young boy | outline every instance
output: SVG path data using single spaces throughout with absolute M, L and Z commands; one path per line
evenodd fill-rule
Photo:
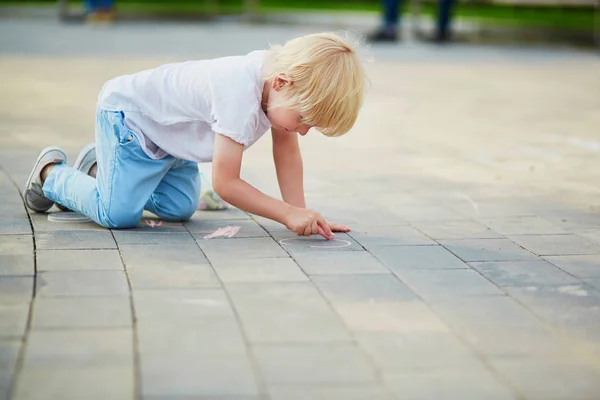
M 145 209 L 168 221 L 188 220 L 197 208 L 200 192 L 199 163 L 212 161 L 212 181 L 215 192 L 226 202 L 242 210 L 277 221 L 299 235 L 319 234 L 330 240 L 336 231 L 347 232 L 349 228 L 328 222 L 318 213 L 306 208 L 303 187 L 303 169 L 297 133 L 303 136 L 314 126 L 327 136 L 340 136 L 352 128 L 362 104 L 365 74 L 355 49 L 338 34 L 324 33 L 300 37 L 266 51 L 255 51 L 243 56 L 169 64 L 154 69 L 115 78 L 105 83 L 98 98 L 95 143 L 82 151 L 73 167 L 67 166 L 65 153 L 58 147 L 47 147 L 39 156 L 24 189 L 24 198 L 29 209 L 44 213 L 55 203 L 82 213 L 104 227 L 113 228 L 136 227 Z M 241 179 L 240 172 L 243 151 L 257 141 L 270 127 L 272 132 L 274 160 L 283 201 L 267 196 Z

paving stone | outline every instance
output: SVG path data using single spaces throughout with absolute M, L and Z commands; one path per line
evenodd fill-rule
M 317 286 L 332 303 L 355 302 L 368 302 L 372 303 L 377 302 L 392 302 L 415 301 L 419 299 L 414 292 L 392 275 L 372 274 L 370 275 L 351 275 L 329 276 L 316 276 L 312 278 L 314 282 Z
M 450 269 L 464 269 L 469 267 L 462 261 L 444 247 L 435 245 L 437 246 L 389 246 L 373 247 L 369 249 L 376 257 L 392 270 L 403 269 L 420 269 L 427 270 Z
M 573 235 L 511 235 L 510 239 L 534 253 L 541 256 L 552 255 L 587 254 L 600 254 L 600 246 L 580 237 Z
M 391 396 L 382 388 L 375 386 L 367 386 L 345 385 L 341 387 L 301 385 L 303 386 L 276 386 L 269 389 L 269 395 L 271 400 L 304 400 L 308 399 L 315 400 L 390 400 Z
M 499 295 L 504 293 L 497 286 L 490 282 L 475 271 L 471 269 L 437 270 L 419 270 L 403 269 L 394 271 L 399 278 L 421 296 L 427 300 L 444 297 L 492 295 Z
M 445 297 L 442 301 L 433 303 L 432 306 L 446 320 L 452 324 L 459 327 L 465 327 L 477 325 L 491 325 L 498 324 L 507 326 L 530 327 L 537 327 L 541 324 L 532 313 L 527 309 L 508 296 L 480 296 L 476 298 L 470 297 L 465 297 L 455 296 L 453 297 Z
M 78 328 L 107 328 L 132 327 L 131 305 L 128 297 L 77 297 L 57 298 L 37 297 L 33 309 L 32 329 Z
M 527 260 L 536 259 L 536 256 L 508 239 L 467 239 L 463 240 L 443 240 L 438 242 L 464 261 L 498 261 Z
M 443 221 L 462 220 L 466 219 L 464 215 L 450 208 L 440 205 L 420 205 L 408 206 L 404 206 L 398 207 L 393 210 L 394 214 L 398 216 L 403 220 L 408 222 L 423 221 L 434 221 L 438 222 Z
M 373 367 L 359 349 L 352 344 L 338 343 L 330 343 L 326 344 L 295 344 L 257 345 L 253 347 L 257 362 L 267 385 L 288 384 L 374 384 L 376 380 L 376 373 Z
M 516 400 L 517 398 L 509 389 L 505 387 L 486 370 L 471 373 L 462 373 L 458 371 L 454 373 L 438 373 L 384 374 L 384 381 L 390 386 L 397 397 L 401 399 L 422 400 L 440 399 L 451 400 Z
M 12 380 L 18 356 L 21 344 L 21 341 L 0 341 L 0 399 L 4 400 L 8 400 L 8 394 Z
M 109 232 L 109 230 L 99 225 L 92 221 L 80 223 L 52 222 L 48 220 L 49 213 L 31 213 L 30 217 L 36 234 L 47 233 L 48 234 L 61 231 L 100 231 Z M 61 213 L 63 211 L 56 211 L 57 213 Z
M 29 303 L 22 303 L 20 304 L 0 304 L 0 339 L 7 339 L 20 338 L 25 335 L 26 327 L 29 314 Z
M 37 272 L 58 271 L 72 271 L 95 270 L 124 270 L 119 251 L 115 250 L 37 250 L 36 254 Z
M 229 220 L 219 221 L 211 220 L 205 221 L 196 219 L 188 221 L 184 224 L 188 231 L 198 240 L 203 240 L 204 237 L 213 233 L 219 229 L 231 226 L 240 227 L 239 231 L 235 234 L 234 238 L 268 237 L 270 237 L 269 233 L 266 230 L 253 220 Z M 210 239 L 229 239 L 227 236 L 220 236 Z
M 561 269 L 579 278 L 589 278 L 600 277 L 600 255 L 572 255 L 568 256 L 545 256 L 544 258 Z
M 393 227 L 380 227 L 366 228 L 360 231 L 352 231 L 349 235 L 369 250 L 372 246 L 385 246 L 394 245 L 398 246 L 419 245 L 433 245 L 437 243 L 423 234 L 413 227 L 407 226 L 397 226 Z
M 502 238 L 502 235 L 501 235 L 478 222 L 473 220 L 456 220 L 458 221 L 414 222 L 410 224 L 432 239 L 479 239 Z
M 221 280 L 226 283 L 237 282 L 299 282 L 306 281 L 309 279 L 292 258 L 256 258 L 254 259 L 217 261 L 213 262 L 213 266 Z
M 34 278 L 27 276 L 0 276 L 0 305 L 29 304 L 33 295 L 33 290 Z
M 199 240 L 198 243 L 202 250 L 210 260 L 237 260 L 245 258 L 275 258 L 279 257 L 288 258 L 289 256 L 281 247 L 277 242 L 269 238 L 242 238 L 233 240 Z
M 0 256 L 9 255 L 31 255 L 33 252 L 33 241 L 31 233 L 26 235 L 0 235 Z
M 81 230 L 77 231 L 58 231 L 50 233 L 44 233 L 36 234 L 36 249 L 58 250 L 63 249 L 116 249 L 116 244 L 110 231 L 106 230 Z
M 122 271 L 53 271 L 39 273 L 37 281 L 37 295 L 42 297 L 61 296 L 129 296 L 129 289 L 126 274 Z
M 586 284 L 598 290 L 600 290 L 600 278 L 588 278 L 583 280 Z
M 146 356 L 141 359 L 141 393 L 144 398 L 187 399 L 255 399 L 259 397 L 251 366 L 247 359 L 240 356 L 225 356 L 219 355 L 199 357 L 191 357 L 186 353 L 176 353 L 172 352 L 161 356 Z
M 529 325 L 521 324 L 521 326 L 504 323 L 504 321 L 491 318 L 487 320 L 483 319 L 481 323 L 463 323 L 457 328 L 463 338 L 472 346 L 482 353 L 489 357 L 519 358 L 528 356 L 557 359 L 562 357 L 571 356 L 573 351 L 569 344 L 561 337 L 542 323 L 536 324 L 532 321 Z M 489 321 L 486 325 L 485 321 Z
M 495 200 L 477 201 L 477 207 L 475 207 L 466 199 L 462 200 L 448 202 L 448 206 L 454 210 L 456 210 L 462 214 L 475 218 L 495 218 L 506 217 L 529 216 L 535 216 L 535 210 L 539 211 L 539 204 L 536 210 L 521 201 Z
M 369 355 L 374 361 L 378 368 L 386 373 L 399 372 L 411 373 L 420 372 L 428 373 L 462 371 L 477 371 L 485 367 L 476 357 L 475 353 L 469 348 L 459 341 L 452 332 L 440 332 L 376 333 L 357 333 L 356 337 L 359 344 Z
M 564 229 L 538 216 L 512 216 L 510 217 L 481 219 L 482 223 L 483 223 L 495 231 L 503 235 L 517 235 L 540 234 L 562 234 L 567 232 Z
M 50 399 L 73 400 L 85 399 L 90 400 L 129 400 L 134 398 L 135 388 L 133 366 L 115 366 L 88 368 L 62 367 L 49 365 L 43 367 L 25 368 L 20 375 L 15 389 L 14 400 L 46 400 Z
M 129 329 L 105 329 L 97 330 L 30 331 L 24 361 L 24 369 L 39 367 L 78 367 L 82 368 L 106 366 L 133 366 L 133 332 Z
M 189 233 L 185 226 L 183 222 L 177 222 L 165 221 L 158 218 L 157 217 L 143 216 L 135 228 L 128 229 L 124 231 L 115 230 L 114 233 L 119 232 L 128 232 L 157 233 Z
M 328 305 L 311 283 L 276 283 L 228 284 L 228 291 L 238 312 L 247 335 L 252 342 L 316 342 L 349 341 L 349 336 L 338 317 Z
M 0 223 L 0 235 L 30 235 L 32 231 L 31 230 L 31 226 L 27 217 L 27 215 L 24 211 L 21 215 L 13 217 L 4 217 Z
M 228 209 L 215 211 L 197 211 L 192 217 L 189 221 L 191 222 L 196 221 L 200 221 L 233 220 L 238 220 L 251 219 L 251 216 L 243 211 L 233 207 L 229 207 Z
M 23 255 L 10 255 L 0 254 L 0 276 L 33 276 L 35 272 L 33 254 Z
M 115 239 L 119 246 L 126 245 L 147 245 L 156 244 L 176 246 L 186 245 L 190 245 L 194 243 L 194 238 L 187 232 L 163 232 L 133 231 L 119 231 L 115 230 L 113 233 Z
M 492 359 L 492 364 L 501 374 L 505 376 L 515 385 L 525 398 L 533 400 L 548 400 L 571 399 L 592 400 L 597 398 L 600 391 L 600 375 L 595 368 L 586 365 L 575 363 L 569 363 L 565 360 L 552 361 L 547 359 L 533 358 L 519 359 Z
M 318 251 L 320 252 L 298 253 L 294 255 L 295 260 L 308 275 L 332 275 L 355 274 L 389 274 L 390 270 L 388 269 L 371 254 L 365 251 L 346 252 L 334 251 Z
M 547 320 L 556 327 L 579 339 L 591 342 L 600 342 L 600 293 L 582 284 L 577 285 L 543 286 L 508 287 L 506 289 L 510 294 L 534 312 Z
M 339 252 L 354 251 L 364 251 L 365 249 L 349 235 L 345 233 L 336 233 L 334 240 L 329 241 L 318 235 L 313 235 L 308 237 L 298 236 L 293 232 L 288 230 L 278 230 L 270 232 L 274 239 L 288 252 L 292 254 L 326 252 L 341 251 Z
M 600 229 L 584 229 L 586 230 L 581 230 L 576 232 L 577 234 L 578 235 L 583 237 L 597 244 L 600 244 Z
M 534 260 L 530 261 L 481 262 L 469 263 L 470 266 L 474 268 L 491 281 L 500 286 L 539 285 L 578 284 L 579 280 L 546 261 L 542 260 Z
M 133 289 L 149 289 L 164 288 L 162 289 L 205 287 L 219 287 L 220 283 L 205 256 L 195 243 L 182 246 L 160 245 L 149 245 L 145 246 L 137 245 L 119 246 Z

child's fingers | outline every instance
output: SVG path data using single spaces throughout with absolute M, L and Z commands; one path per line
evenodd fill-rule
M 318 222 L 318 226 L 324 231 L 325 235 L 321 235 L 330 240 L 333 239 L 334 235 L 332 231 L 331 232 L 331 228 L 329 225 L 324 219 L 320 218 L 317 222 Z
M 317 226 L 317 228 L 318 234 L 325 238 L 325 239 L 330 240 L 330 236 L 328 236 L 324 230 L 319 226 Z

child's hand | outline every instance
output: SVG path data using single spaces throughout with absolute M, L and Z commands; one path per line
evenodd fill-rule
M 286 216 L 286 227 L 300 236 L 309 236 L 313 234 L 319 234 L 329 240 L 333 239 L 334 235 L 328 222 L 318 213 L 312 210 L 295 207 L 291 207 L 290 210 Z
M 348 227 L 343 225 L 332 223 L 328 221 L 329 224 L 332 231 L 333 232 L 349 232 L 351 229 Z

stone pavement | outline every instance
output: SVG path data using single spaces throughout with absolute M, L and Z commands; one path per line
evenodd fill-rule
M 0 20 L 0 307 L 0 399 L 355 399 L 594 400 L 600 392 L 600 208 L 599 193 L 600 61 L 594 55 L 564 50 L 451 46 L 444 49 L 411 43 L 373 49 L 376 61 L 368 66 L 372 84 L 364 111 L 352 132 L 344 138 L 328 139 L 313 133 L 302 139 L 308 204 L 334 221 L 351 225 L 353 231 L 327 243 L 315 237 L 298 239 L 277 224 L 236 210 L 197 213 L 188 223 L 161 223 L 148 214 L 135 230 L 111 231 L 89 224 L 59 224 L 25 210 L 19 192 L 38 150 L 50 144 L 63 145 L 72 161 L 80 148 L 93 138 L 94 101 L 101 84 L 112 76 L 172 61 L 246 51 L 308 31 L 295 28 L 226 25 L 127 24 L 104 28 L 60 25 L 42 21 Z M 267 137 L 245 154 L 243 177 L 269 194 L 278 194 Z M 242 227 L 234 238 L 202 239 L 208 234 L 228 225 Z

